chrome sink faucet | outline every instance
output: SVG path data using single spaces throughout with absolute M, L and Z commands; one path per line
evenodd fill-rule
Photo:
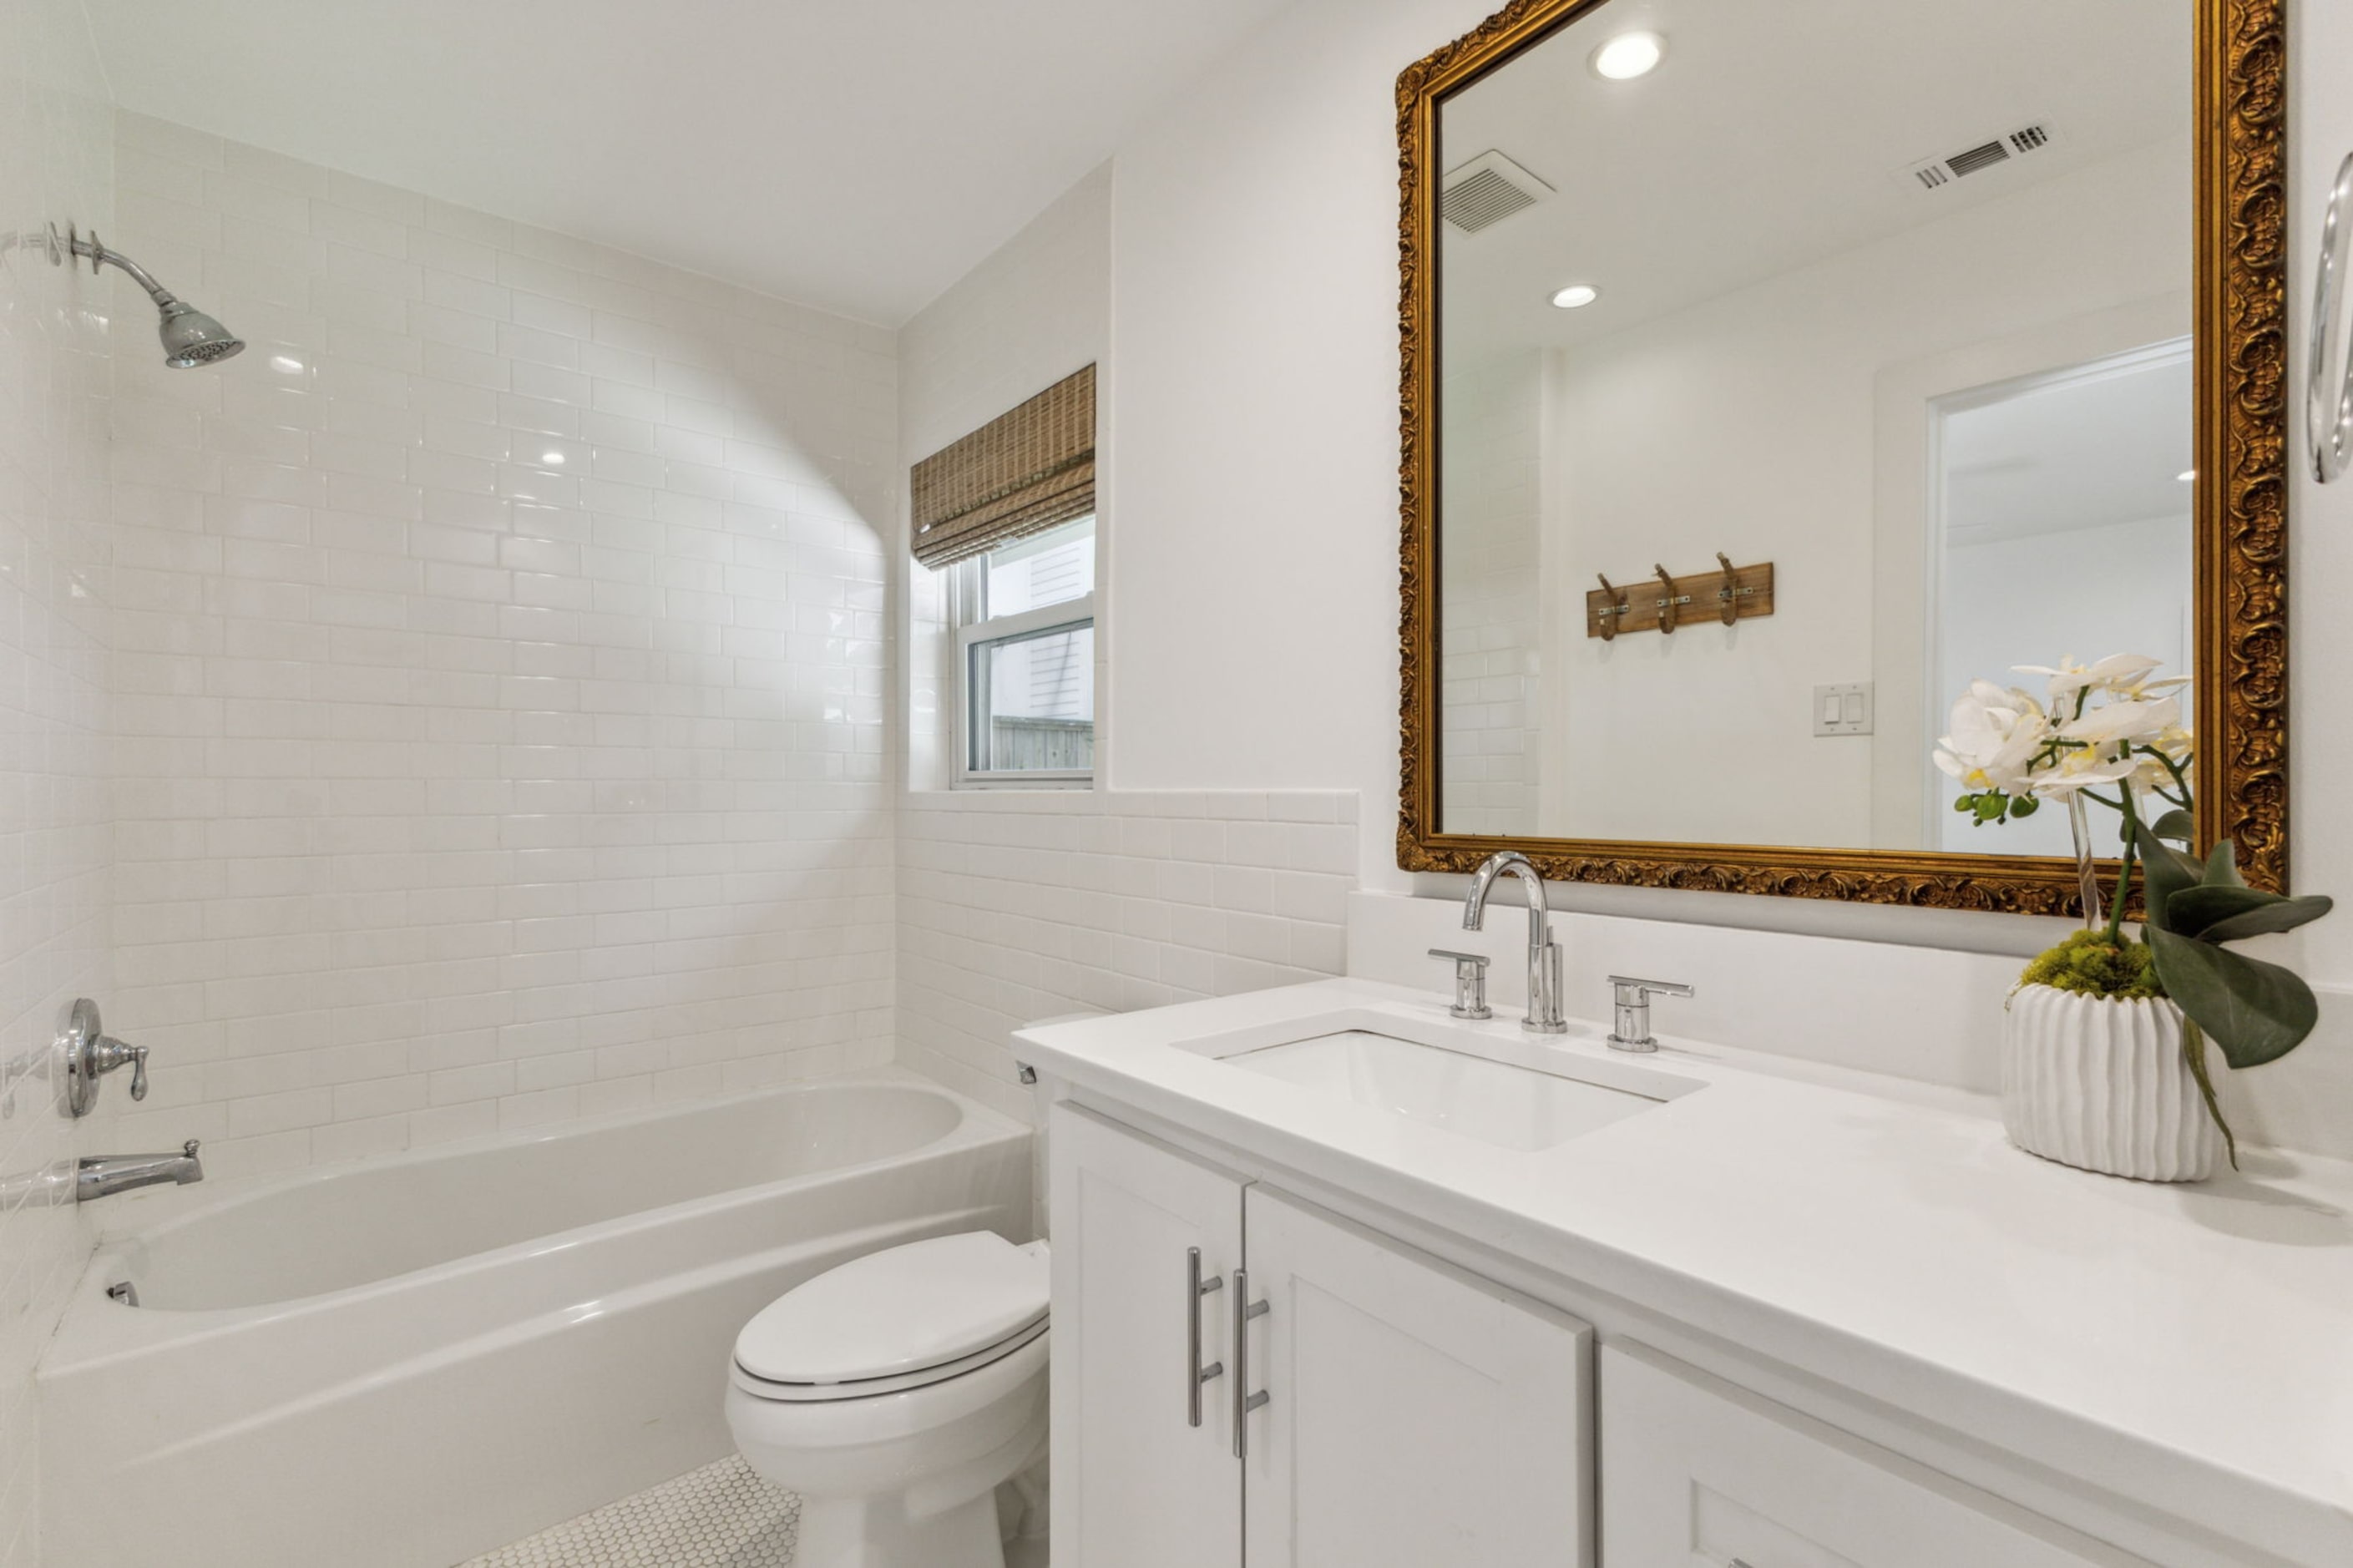
M 1529 1032 L 1556 1034 L 1567 1031 L 1562 1004 L 1562 952 L 1551 937 L 1543 879 L 1528 858 L 1516 851 L 1503 851 L 1489 858 L 1474 872 L 1464 908 L 1463 928 L 1472 931 L 1482 931 L 1486 900 L 1499 876 L 1509 874 L 1521 879 L 1525 889 L 1529 923 L 1527 960 L 1528 1007 L 1521 1027 Z
M 179 1153 L 86 1156 L 76 1163 L 75 1201 L 83 1202 L 124 1191 L 166 1182 L 186 1184 L 203 1180 L 203 1171 L 198 1156 L 199 1141 L 188 1140 Z

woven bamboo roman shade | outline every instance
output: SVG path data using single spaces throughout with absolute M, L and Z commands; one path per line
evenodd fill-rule
M 1090 514 L 1094 510 L 1095 367 L 1092 364 L 914 466 L 912 474 L 914 558 L 934 569 Z

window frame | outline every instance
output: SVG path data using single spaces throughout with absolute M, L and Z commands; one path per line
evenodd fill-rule
M 972 766 L 973 723 L 977 701 L 985 695 L 975 679 L 976 651 L 991 645 L 1064 630 L 1098 628 L 1095 591 L 1034 609 L 992 617 L 985 616 L 988 551 L 952 563 L 947 569 L 948 609 L 954 633 L 948 691 L 954 712 L 952 787 L 975 789 L 1029 788 L 1082 789 L 1093 787 L 1095 769 L 976 769 Z

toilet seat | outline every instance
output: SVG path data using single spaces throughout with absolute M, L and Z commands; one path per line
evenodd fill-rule
M 789 1290 L 744 1326 L 735 1344 L 730 1381 L 749 1396 L 785 1403 L 831 1402 L 898 1394 L 961 1377 L 1014 1354 L 1043 1335 L 1048 1326 L 1049 1255 L 1043 1241 L 1018 1247 L 990 1232 L 973 1232 L 905 1244 L 847 1262 Z
M 755 1397 L 786 1403 L 809 1403 L 849 1400 L 900 1393 L 948 1382 L 1006 1359 L 1044 1336 L 1050 1324 L 1041 1319 L 1003 1342 L 955 1361 L 901 1375 L 834 1384 L 791 1383 L 765 1379 L 752 1373 L 737 1359 L 731 1367 L 731 1384 Z

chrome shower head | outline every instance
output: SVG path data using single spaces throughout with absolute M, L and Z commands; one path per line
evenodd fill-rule
M 111 265 L 125 272 L 146 291 L 159 310 L 159 334 L 168 367 L 191 368 L 212 363 L 240 353 L 246 344 L 216 319 L 175 298 L 140 265 L 106 247 L 94 234 L 85 238 L 70 228 L 61 237 L 52 225 L 48 232 L 48 250 L 53 264 L 63 264 L 68 255 L 90 259 L 94 275 L 100 265 Z
M 246 345 L 212 316 L 175 300 L 160 307 L 159 332 L 167 365 L 173 368 L 191 368 L 211 363 L 238 353 Z

